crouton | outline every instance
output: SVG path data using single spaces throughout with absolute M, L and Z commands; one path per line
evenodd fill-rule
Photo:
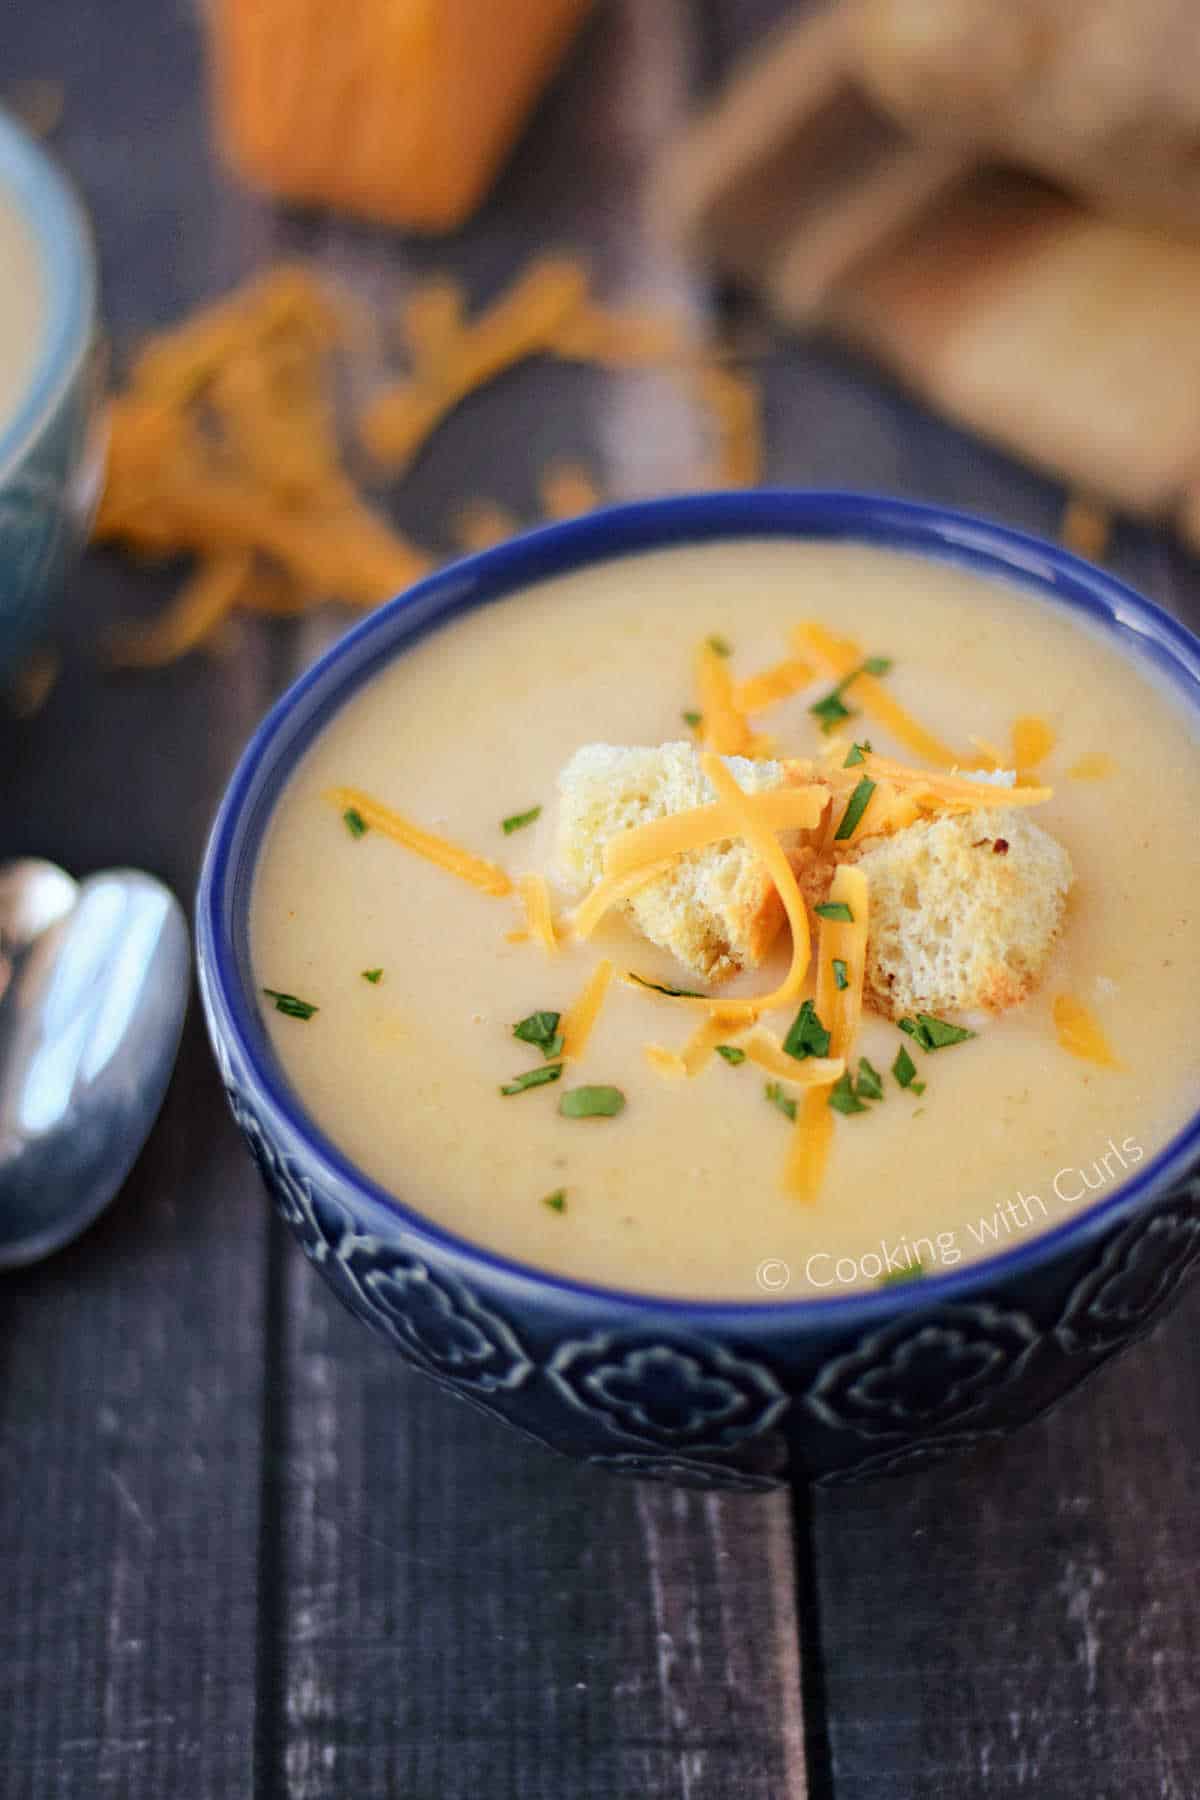
M 770 874 L 749 847 L 740 840 L 728 839 L 682 855 L 671 869 L 637 891 L 624 905 L 625 914 L 651 942 L 671 953 L 692 975 L 714 984 L 762 962 L 783 920 L 783 909 Z M 560 773 L 557 854 L 561 878 L 577 890 L 589 888 L 601 877 L 605 844 L 625 829 L 713 802 L 716 796 L 691 743 L 675 742 L 652 748 L 592 744 L 580 748 Z M 811 779 L 810 765 L 730 757 L 722 758 L 741 788 L 753 793 Z M 797 834 L 784 834 L 784 847 L 793 852 Z
M 866 1000 L 875 1010 L 896 1018 L 917 1010 L 939 1013 L 977 1008 L 996 1014 L 1024 1000 L 1039 980 L 1062 928 L 1067 893 L 1073 878 L 1069 856 L 1060 843 L 1016 809 L 999 809 L 922 821 L 864 847 L 856 862 L 868 879 L 871 921 L 865 976 Z

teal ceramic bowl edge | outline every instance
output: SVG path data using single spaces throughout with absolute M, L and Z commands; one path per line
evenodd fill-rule
M 49 627 L 54 608 L 84 541 L 99 488 L 103 443 L 99 426 L 98 281 L 91 232 L 81 204 L 55 163 L 8 117 L 0 112 L 0 195 L 13 205 L 32 235 L 47 296 L 42 334 L 27 385 L 14 413 L 0 427 L 0 674 L 11 670 Z

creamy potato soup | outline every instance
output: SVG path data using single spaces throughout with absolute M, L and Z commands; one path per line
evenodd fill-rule
M 1013 588 L 938 563 L 846 544 L 741 541 L 647 553 L 552 580 L 459 619 L 417 644 L 348 702 L 298 767 L 279 803 L 261 852 L 252 905 L 252 958 L 269 1032 L 287 1075 L 311 1116 L 370 1177 L 443 1226 L 505 1255 L 589 1282 L 692 1297 L 804 1298 L 945 1270 L 1030 1239 L 1112 1192 L 1184 1124 L 1200 1096 L 1196 908 L 1200 885 L 1200 753 L 1182 703 L 1096 629 Z M 793 1085 L 747 1055 L 748 1022 L 734 1022 L 692 1075 L 677 1060 L 707 1016 L 701 1004 L 627 983 L 626 970 L 667 987 L 697 988 L 671 955 L 650 945 L 616 906 L 583 942 L 570 935 L 572 896 L 554 880 L 557 775 L 584 744 L 660 746 L 697 732 L 696 646 L 711 636 L 735 683 L 793 657 L 801 619 L 853 638 L 878 671 L 871 683 L 976 768 L 1033 760 L 1015 779 L 1053 790 L 1029 815 L 1067 850 L 1073 870 L 1064 925 L 1032 994 L 1005 1010 L 899 1022 L 864 1009 L 840 1090 Z M 835 809 L 875 758 L 921 763 L 852 681 L 837 689 L 827 669 L 753 717 L 784 755 L 851 759 Z M 404 846 L 336 789 L 353 789 L 511 875 L 544 874 L 560 947 L 548 952 L 514 891 L 491 893 Z M 559 1030 L 603 958 L 615 969 L 582 1053 L 563 1061 Z M 775 989 L 792 964 L 786 923 L 765 963 L 713 991 L 728 1000 Z M 797 1188 L 797 1135 L 814 1121 L 824 1143 L 817 1182 Z M 563 1098 L 582 1089 L 624 1101 L 616 1114 L 564 1117 Z M 756 1023 L 779 1046 L 798 1012 L 797 997 Z M 825 922 L 813 918 L 813 968 Z
M 33 237 L 20 214 L 0 190 L 0 433 L 28 390 L 39 347 L 44 310 L 43 277 Z

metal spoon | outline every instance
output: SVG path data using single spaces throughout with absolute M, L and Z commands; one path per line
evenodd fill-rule
M 77 1236 L 113 1198 L 136 1158 L 159 1109 L 174 1063 L 187 1002 L 190 964 L 187 929 L 181 909 L 168 889 L 148 875 L 132 870 L 105 871 L 79 884 L 53 863 L 28 859 L 0 865 L 0 1269 L 33 1262 Z

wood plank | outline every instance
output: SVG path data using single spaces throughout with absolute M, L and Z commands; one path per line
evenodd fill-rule
M 1189 1800 L 1194 1794 L 1200 1706 L 1194 1675 L 1200 1640 L 1194 1611 L 1195 1483 L 1200 1444 L 1197 1341 L 1200 1296 L 1192 1295 L 1163 1329 L 1017 1438 L 968 1459 L 869 1489 L 829 1491 L 814 1502 L 830 1748 L 838 1800 L 971 1800 L 987 1794 L 1053 1796 L 1058 1800 Z
M 551 1456 L 414 1374 L 339 1307 L 295 1252 L 288 1260 L 288 1407 L 283 1578 L 286 1630 L 279 1695 L 279 1754 L 288 1800 L 397 1796 L 413 1799 L 611 1800 L 614 1795 L 688 1795 L 693 1800 L 793 1800 L 804 1793 L 787 1508 L 784 1499 L 694 1494 L 604 1477 Z
M 378 1797 L 611 1800 L 617 1794 L 789 1800 L 805 1794 L 788 1502 L 699 1495 L 605 1479 L 549 1456 L 421 1379 L 345 1314 L 289 1246 L 283 1362 L 287 1372 L 281 1641 L 274 1693 L 273 1762 L 289 1800 Z M 376 253 L 361 235 L 326 229 L 313 250 L 354 285 L 378 278 L 382 294 L 400 278 L 449 263 L 483 297 L 542 243 L 571 242 L 588 252 L 602 293 L 702 309 L 706 302 L 685 271 L 646 240 L 637 223 L 635 189 L 651 150 L 683 110 L 693 52 L 689 10 L 676 0 L 626 0 L 598 17 L 485 215 L 453 244 L 364 267 Z M 643 377 L 620 381 L 556 365 L 536 365 L 496 385 L 432 444 L 394 504 L 400 517 L 428 535 L 456 495 L 489 494 L 529 518 L 537 468 L 552 455 L 583 457 L 609 492 L 644 492 L 693 479 L 705 451 L 687 403 Z M 302 661 L 316 648 L 310 632 L 296 642 Z
M 249 1792 L 254 1723 L 266 1218 L 256 1179 L 236 1136 L 194 1006 L 171 1095 L 149 1144 L 113 1209 L 77 1244 L 38 1268 L 0 1279 L 0 1788 L 14 1800 L 91 1800 L 97 1795 L 221 1797 Z M 254 651 L 226 666 L 195 659 L 155 678 L 105 679 L 98 673 L 96 643 L 115 617 L 159 604 L 175 584 L 173 573 L 137 573 L 109 557 L 91 559 L 71 585 L 62 616 L 65 673 L 42 714 L 24 725 L 0 715 L 0 843 L 4 853 L 45 853 L 79 873 L 126 862 L 153 868 L 189 903 L 209 820 L 239 747 L 267 700 L 271 669 Z M 0 64 L 6 74 L 61 77 L 67 101 L 57 148 L 91 205 L 104 275 L 106 310 L 119 342 L 239 274 L 256 245 L 237 202 L 214 229 L 217 190 L 207 156 L 195 25 L 184 10 L 125 3 L 117 8 L 46 9 L 0 20 Z
M 0 1318 L 0 1724 L 5 1794 L 16 1800 L 81 1800 L 109 1791 L 135 1796 L 185 1793 L 206 1799 L 245 1791 L 254 1723 L 256 1577 L 262 1404 L 261 1319 L 263 1208 L 232 1130 L 198 1019 L 193 1017 L 167 1110 L 116 1205 L 79 1243 L 34 1270 L 5 1277 Z

